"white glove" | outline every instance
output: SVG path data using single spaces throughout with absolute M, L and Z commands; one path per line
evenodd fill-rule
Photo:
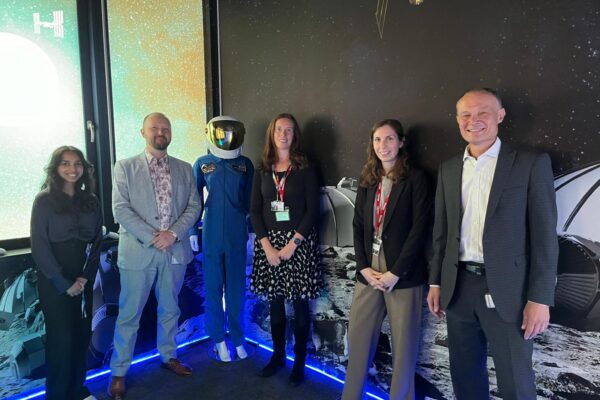
M 190 235 L 189 240 L 190 238 L 190 243 L 191 247 L 194 252 L 198 252 L 199 250 L 198 239 L 198 235 Z

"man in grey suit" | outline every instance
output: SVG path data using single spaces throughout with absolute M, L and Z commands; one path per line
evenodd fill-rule
M 114 169 L 114 182 L 112 198 L 114 216 L 120 227 L 118 262 L 121 286 L 119 309 L 114 338 L 114 351 L 110 362 L 112 378 L 108 388 L 109 397 L 121 400 L 125 395 L 125 375 L 131 363 L 141 315 L 153 285 L 158 304 L 157 311 L 157 347 L 163 366 L 181 376 L 189 376 L 192 372 L 191 368 L 177 359 L 175 338 L 180 314 L 178 295 L 182 287 L 186 267 L 193 257 L 189 241 L 188 230 L 196 222 L 201 211 L 201 207 L 191 167 L 188 163 L 167 155 L 167 149 L 172 139 L 170 120 L 162 113 L 152 113 L 144 118 L 141 134 L 147 143 L 142 154 L 116 162 Z
M 457 120 L 462 137 L 468 144 L 464 153 L 440 164 L 435 204 L 435 219 L 433 237 L 433 256 L 430 266 L 428 304 L 432 313 L 441 318 L 445 310 L 447 321 L 450 368 L 455 395 L 458 400 L 489 399 L 489 387 L 486 363 L 488 343 L 494 362 L 500 395 L 505 399 L 536 399 L 536 389 L 532 362 L 533 338 L 547 328 L 549 321 L 549 308 L 553 303 L 558 251 L 556 228 L 557 216 L 551 164 L 547 154 L 514 150 L 497 137 L 498 129 L 506 114 L 499 97 L 492 89 L 474 89 L 465 93 L 457 103 Z

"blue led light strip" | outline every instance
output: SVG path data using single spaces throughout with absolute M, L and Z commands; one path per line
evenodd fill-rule
M 27 394 L 22 394 L 6 399 L 9 400 L 28 400 L 37 398 L 45 394 L 45 390 L 34 389 L 34 392 Z M 309 364 L 305 364 L 307 368 L 333 380 L 343 385 L 345 381 L 319 368 Z M 156 358 L 160 355 L 156 350 L 155 352 L 142 354 L 142 355 L 132 361 L 132 365 L 139 364 Z M 88 382 L 100 377 L 110 374 L 110 369 L 103 369 L 101 370 L 92 372 L 87 376 L 86 381 Z M 209 339 L 209 336 L 204 336 L 183 343 L 177 346 L 179 348 L 183 348 L 190 345 Z M 247 341 L 259 347 L 272 353 L 273 349 L 250 338 L 246 338 Z M 367 396 L 373 399 L 380 400 L 385 400 L 382 398 L 369 392 L 365 392 Z M 294 358 L 287 355 L 287 359 L 293 362 Z
M 10 397 L 6 400 L 28 400 L 32 399 L 37 398 L 45 394 L 45 389 L 35 389 L 30 393 L 26 394 L 22 393 L 22 394 Z M 132 365 L 139 364 L 159 357 L 159 354 L 156 350 L 150 353 L 145 353 L 136 358 L 132 361 Z M 87 375 L 86 382 L 88 382 L 100 377 L 110 374 L 110 369 L 105 369 L 94 371 Z M 186 342 L 181 343 L 176 347 L 179 349 L 205 340 L 209 338 L 209 336 L 203 336 Z
M 319 368 L 309 364 L 306 364 L 306 367 L 339 383 L 343 385 L 345 381 Z M 259 347 L 272 353 L 273 349 L 269 347 L 250 338 L 246 338 L 247 341 L 254 344 Z M 366 392 L 367 397 L 379 400 L 384 400 L 384 399 L 370 392 Z M 288 355 L 286 358 L 293 362 L 294 358 Z

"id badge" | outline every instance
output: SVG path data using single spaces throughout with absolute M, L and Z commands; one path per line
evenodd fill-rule
M 284 211 L 276 211 L 275 213 L 276 221 L 279 222 L 283 222 L 290 221 L 289 209 Z
M 381 239 L 379 238 L 374 238 L 373 241 L 372 251 L 373 255 L 378 256 L 379 256 L 380 251 L 382 243 Z
M 280 201 L 276 200 L 271 202 L 271 211 L 277 212 L 281 212 L 285 211 L 285 206 L 283 201 Z
M 485 301 L 487 309 L 491 309 L 495 308 L 495 304 L 494 303 L 491 294 L 487 293 L 484 296 Z

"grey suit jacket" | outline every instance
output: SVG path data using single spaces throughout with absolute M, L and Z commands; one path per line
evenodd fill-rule
M 527 300 L 553 306 L 558 256 L 558 241 L 556 231 L 557 214 L 550 157 L 546 154 L 516 151 L 503 142 L 499 155 L 491 189 L 483 232 L 483 250 L 488 288 L 501 318 L 508 322 L 521 321 L 523 308 Z M 460 242 L 461 210 L 461 182 L 463 161 L 462 155 L 443 162 L 439 169 L 435 203 L 435 218 L 433 234 L 433 255 L 430 265 L 429 284 L 441 285 L 441 306 L 446 309 L 453 297 L 456 281 Z
M 120 268 L 135 270 L 143 269 L 150 257 L 157 251 L 150 243 L 154 233 L 159 230 L 159 216 L 149 169 L 145 153 L 119 161 L 114 165 L 114 179 L 112 195 L 113 212 L 116 220 L 120 225 L 120 230 L 118 263 Z M 171 175 L 173 198 L 171 208 L 172 213 L 170 229 L 176 233 L 179 240 L 171 246 L 170 253 L 178 263 L 187 264 L 192 260 L 193 254 L 190 246 L 188 230 L 196 222 L 201 211 L 201 206 L 193 177 L 191 165 L 181 160 L 169 156 L 169 164 Z

